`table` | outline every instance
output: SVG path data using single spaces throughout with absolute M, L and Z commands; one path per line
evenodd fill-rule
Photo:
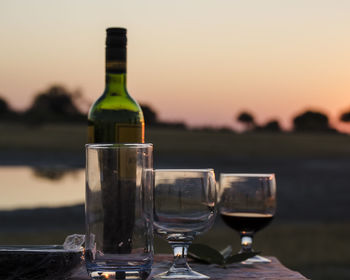
M 243 264 L 232 264 L 225 269 L 215 265 L 209 265 L 201 264 L 189 261 L 191 267 L 195 270 L 209 276 L 213 280 L 229 280 L 252 280 L 256 279 L 263 280 L 286 280 L 290 279 L 293 280 L 297 279 L 302 280 L 306 280 L 306 278 L 298 272 L 290 270 L 284 266 L 274 257 L 268 257 L 272 262 L 268 264 L 242 265 Z M 155 261 L 151 276 L 164 271 L 170 267 L 171 263 L 171 255 L 155 255 Z M 84 266 L 69 280 L 90 280 L 86 272 Z

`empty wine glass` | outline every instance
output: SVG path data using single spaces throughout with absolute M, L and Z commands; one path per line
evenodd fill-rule
M 221 174 L 220 179 L 220 195 L 219 212 L 224 222 L 233 229 L 239 232 L 241 239 L 241 249 L 239 253 L 245 253 L 254 252 L 252 248 L 253 236 L 256 232 L 262 229 L 270 223 L 274 216 L 276 208 L 276 183 L 274 174 Z M 242 262 L 246 264 L 259 263 L 265 263 L 272 262 L 268 259 L 257 255 Z
M 209 277 L 194 271 L 190 268 L 187 262 L 187 252 L 188 248 L 195 236 L 208 230 L 213 225 L 215 218 L 216 188 L 214 169 L 157 169 L 154 172 L 154 224 L 156 233 L 163 238 L 167 240 L 173 249 L 174 255 L 174 260 L 171 268 L 167 271 L 158 275 L 154 276 L 154 279 L 208 279 Z

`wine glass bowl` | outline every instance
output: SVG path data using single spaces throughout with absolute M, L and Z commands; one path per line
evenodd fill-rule
M 239 232 L 241 239 L 241 248 L 240 253 L 247 253 L 254 252 L 252 248 L 253 234 L 267 226 L 272 220 L 274 216 L 276 208 L 276 183 L 274 174 L 231 174 L 225 173 L 220 175 L 220 184 L 219 211 L 222 218 L 226 225 Z M 245 261 L 244 263 L 267 262 L 271 261 L 260 256 L 255 256 Z
M 174 252 L 174 262 L 170 270 L 154 277 L 156 279 L 173 279 L 177 278 L 188 279 L 207 279 L 208 277 L 194 271 L 188 266 L 186 258 L 188 248 L 195 236 L 208 230 L 213 224 L 215 219 L 216 189 L 215 177 L 213 169 L 155 169 L 154 173 L 154 222 L 155 232 L 161 237 L 167 240 L 172 247 Z

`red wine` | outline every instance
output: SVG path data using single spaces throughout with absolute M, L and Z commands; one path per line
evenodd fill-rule
M 269 224 L 273 218 L 272 214 L 250 213 L 237 213 L 221 212 L 221 216 L 224 222 L 230 227 L 240 232 L 244 231 L 249 232 L 255 232 L 262 229 L 263 228 Z

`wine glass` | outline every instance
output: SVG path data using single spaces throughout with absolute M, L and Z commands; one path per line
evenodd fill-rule
M 226 225 L 239 232 L 241 240 L 241 249 L 239 253 L 246 253 L 255 252 L 252 248 L 253 236 L 256 232 L 267 226 L 272 220 L 274 216 L 276 208 L 276 183 L 274 174 L 229 174 L 225 173 L 220 175 L 220 193 L 219 212 Z M 268 259 L 257 255 L 243 262 L 244 264 L 261 263 L 267 263 L 272 262 Z
M 171 268 L 167 271 L 152 277 L 155 279 L 208 279 L 209 277 L 194 271 L 190 268 L 187 262 L 187 251 L 195 236 L 206 231 L 213 225 L 216 214 L 215 206 L 216 202 L 216 186 L 214 169 L 156 169 L 154 172 L 154 222 L 155 232 L 161 237 L 167 240 L 173 249 L 174 255 L 174 260 Z

